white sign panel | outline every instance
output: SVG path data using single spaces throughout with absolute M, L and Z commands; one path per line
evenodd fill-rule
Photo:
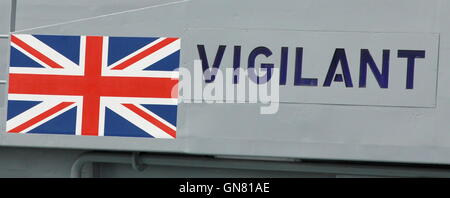
M 247 75 L 258 84 L 265 84 L 257 79 L 267 77 L 269 81 L 275 79 L 279 85 L 280 102 L 299 103 L 394 106 L 421 107 L 434 107 L 436 103 L 436 92 L 438 48 L 439 35 L 430 33 L 387 33 L 341 32 L 291 31 L 259 30 L 244 30 L 190 29 L 186 37 L 187 43 L 183 44 L 182 50 L 185 67 L 193 70 L 194 60 L 201 60 L 203 71 L 213 76 L 210 80 L 204 79 L 203 84 L 217 83 L 214 77 L 215 73 L 214 68 L 225 72 L 225 68 L 244 69 Z M 231 76 L 225 76 L 222 83 L 235 85 L 242 82 L 227 79 Z M 279 68 L 279 75 L 273 76 L 273 68 Z M 253 68 L 264 71 L 256 74 Z M 193 99 L 202 99 L 192 95 Z

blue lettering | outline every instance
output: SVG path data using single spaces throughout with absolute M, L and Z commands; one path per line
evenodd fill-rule
M 267 70 L 265 75 L 262 77 L 257 76 L 257 75 L 254 68 L 255 66 L 255 60 L 258 55 L 263 55 L 267 57 L 271 56 L 272 54 L 271 50 L 266 47 L 261 46 L 254 49 L 253 49 L 249 55 L 248 60 L 248 74 L 250 79 L 254 82 L 258 84 L 261 84 L 265 83 L 271 79 L 272 70 L 274 66 L 274 64 L 264 63 L 261 64 L 261 68 L 265 68 Z
M 414 81 L 414 75 L 415 59 L 418 58 L 425 58 L 425 51 L 423 50 L 398 50 L 398 58 L 407 58 L 407 68 L 406 85 L 406 89 L 413 89 Z
M 299 86 L 317 86 L 318 83 L 316 78 L 302 78 L 302 68 L 303 48 L 299 47 L 297 48 L 296 49 L 295 70 L 294 81 L 294 85 Z
M 381 88 L 388 88 L 389 68 L 389 64 L 390 50 L 383 50 L 382 65 L 382 71 L 380 72 L 377 66 L 368 49 L 361 49 L 360 64 L 360 65 L 359 88 L 365 88 L 366 86 L 367 72 L 367 66 L 369 66 L 372 72 L 380 87 Z
M 280 70 L 280 75 L 279 84 L 282 85 L 286 85 L 287 74 L 288 56 L 288 47 L 282 47 L 281 49 L 281 53 Z
M 239 82 L 239 72 L 241 57 L 241 46 L 234 46 L 234 50 L 233 65 L 233 83 L 236 84 Z
M 219 69 L 226 46 L 224 45 L 220 45 L 217 51 L 214 62 L 211 70 L 209 67 L 208 61 L 204 45 L 197 45 L 198 50 L 200 59 L 201 59 L 203 72 L 205 79 L 205 83 L 209 83 L 213 82 L 218 69 Z
M 345 49 L 339 48 L 337 48 L 334 54 L 327 73 L 326 78 L 323 85 L 324 87 L 328 87 L 330 86 L 332 81 L 339 82 L 345 81 L 345 86 L 348 87 L 353 87 L 352 81 L 348 65 L 348 62 L 346 56 Z M 339 63 L 340 63 L 343 73 L 343 75 L 339 74 L 335 74 L 337 67 Z

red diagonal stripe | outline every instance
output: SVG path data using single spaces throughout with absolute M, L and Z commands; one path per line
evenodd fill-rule
M 49 66 L 53 68 L 65 68 L 63 67 L 49 58 L 38 51 L 15 36 L 13 35 L 11 35 L 11 42 L 12 42 L 26 51 L 36 58 L 43 62 Z
M 50 116 L 69 106 L 75 102 L 62 102 L 46 111 L 33 118 L 22 124 L 7 132 L 12 133 L 18 133 L 41 121 Z
M 152 116 L 148 114 L 136 106 L 132 104 L 121 104 L 124 106 L 135 113 L 140 116 L 146 120 L 159 128 L 171 136 L 175 138 L 176 136 L 176 131 L 169 127 Z
M 114 67 L 113 70 L 121 70 L 126 68 L 149 55 L 162 48 L 177 40 L 179 38 L 166 38 L 160 42 L 137 54 L 129 59 Z

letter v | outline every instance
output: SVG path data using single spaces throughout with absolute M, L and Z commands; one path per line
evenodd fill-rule
M 226 46 L 224 45 L 219 45 L 219 47 L 216 54 L 212 68 L 210 68 L 208 62 L 206 53 L 204 45 L 197 45 L 199 56 L 201 60 L 202 64 L 203 73 L 205 80 L 206 83 L 210 83 L 214 81 L 215 80 L 215 76 L 220 66 L 225 50 Z

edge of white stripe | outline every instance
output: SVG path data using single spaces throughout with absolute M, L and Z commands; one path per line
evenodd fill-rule
M 119 103 L 105 100 L 105 106 L 124 118 L 125 118 L 130 122 L 152 136 L 156 138 L 164 138 L 173 139 L 173 137 L 168 134 L 164 131 L 158 127 L 150 123 L 146 120 L 132 111 L 127 108 Z
M 62 66 L 63 68 L 68 69 L 76 69 L 80 67 L 75 63 L 61 54 L 32 35 L 26 34 L 14 34 L 13 36 L 17 37 L 18 38 L 29 45 L 36 50 L 43 54 L 48 58 Z M 30 56 L 31 54 L 27 53 L 26 55 Z
M 7 121 L 7 125 L 6 127 L 8 131 L 26 122 L 36 116 L 44 112 L 58 104 L 62 102 L 73 102 L 75 103 L 63 109 L 41 121 L 31 126 L 25 130 L 20 133 L 25 133 L 35 128 L 49 120 L 63 113 L 72 108 L 81 104 L 82 97 L 78 96 L 60 96 L 38 95 L 16 94 L 8 94 L 8 100 L 34 101 L 44 101 L 39 104 L 14 117 Z M 78 119 L 76 122 L 78 123 Z
M 140 71 L 150 66 L 155 63 L 172 54 L 179 50 L 180 50 L 180 39 L 178 39 L 151 54 L 140 60 L 136 62 L 123 70 L 127 71 Z
M 164 119 L 160 117 L 156 114 L 139 104 L 132 104 L 134 105 L 143 111 L 156 119 L 166 125 L 170 128 L 176 131 L 176 127 L 174 126 L 170 123 Z
M 138 54 L 153 46 L 157 44 L 163 40 L 165 39 L 165 37 L 161 37 L 152 42 L 137 50 L 121 59 L 114 63 L 109 66 L 108 68 L 111 69 L 122 63 Z

